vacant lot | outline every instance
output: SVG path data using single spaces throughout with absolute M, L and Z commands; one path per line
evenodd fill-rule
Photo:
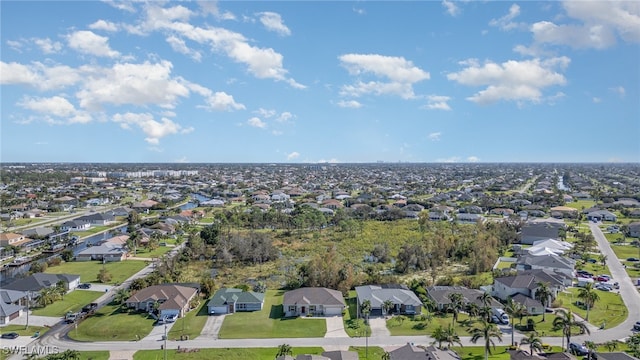
M 266 294 L 263 310 L 255 312 L 239 312 L 225 317 L 224 321 L 219 334 L 219 338 L 224 339 L 255 338 L 292 338 L 315 337 L 323 337 L 326 332 L 326 321 L 322 318 L 283 318 L 282 300 L 284 291 L 269 290 Z
M 168 350 L 168 359 L 185 360 L 245 360 L 249 359 L 254 360 L 273 360 L 278 351 L 277 348 L 226 348 L 222 349 L 193 349 L 194 352 L 189 352 L 179 353 L 175 350 Z M 134 360 L 154 360 L 161 359 L 164 355 L 163 350 L 143 350 L 135 353 Z M 303 348 L 292 348 L 292 352 L 294 356 L 301 354 L 313 354 L 318 355 L 325 351 L 319 347 L 305 347 Z
M 185 318 L 179 318 L 173 326 L 167 335 L 170 340 L 180 339 L 182 335 L 187 335 L 191 340 L 200 334 L 208 318 L 208 309 L 206 304 L 209 300 L 203 299 L 200 304 L 199 307 L 188 312 Z
M 69 337 L 75 340 L 82 341 L 132 341 L 144 337 L 150 333 L 152 329 L 154 321 L 147 313 L 127 312 L 122 310 L 119 306 L 113 305 L 106 305 L 97 312 L 80 323 L 77 328 L 68 333 Z
M 589 323 L 599 327 L 604 323 L 607 329 L 618 325 L 624 321 L 628 315 L 627 309 L 623 302 L 621 297 L 618 293 L 596 290 L 600 300 L 597 301 L 589 313 Z M 561 307 L 571 309 L 577 315 L 583 318 L 586 316 L 586 308 L 575 306 L 575 302 L 579 300 L 577 296 L 579 289 L 575 288 L 571 288 L 565 292 L 561 293 L 559 297 L 563 303 Z M 547 318 L 554 318 L 553 314 L 547 314 Z
M 116 262 L 112 262 L 104 264 L 98 261 L 74 262 L 63 263 L 58 266 L 48 267 L 45 272 L 47 273 L 60 274 L 75 274 L 81 276 L 80 282 L 91 282 L 98 283 L 98 275 L 100 270 L 104 267 L 111 275 L 111 279 L 110 284 L 116 284 L 121 283 L 136 273 L 144 268 L 148 264 L 144 261 L 134 260 L 126 260 L 128 261 Z
M 65 295 L 63 299 L 55 302 L 43 308 L 33 309 L 33 315 L 43 316 L 62 317 L 68 312 L 76 312 L 80 311 L 82 307 L 92 302 L 93 302 L 103 294 L 102 292 L 75 290 Z

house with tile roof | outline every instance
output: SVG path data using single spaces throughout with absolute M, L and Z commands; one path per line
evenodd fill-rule
M 215 292 L 214 294 L 207 304 L 209 314 L 213 315 L 233 313 L 241 311 L 257 311 L 262 310 L 263 307 L 265 294 L 251 291 L 243 291 L 242 289 L 232 288 L 222 288 Z
M 371 307 L 369 316 L 383 316 L 383 305 L 386 301 L 390 301 L 394 305 L 388 311 L 393 314 L 407 314 L 409 315 L 421 313 L 422 303 L 415 293 L 406 286 L 397 284 L 386 284 L 382 285 L 371 285 L 359 286 L 355 288 L 357 294 L 358 312 L 360 315 L 360 310 L 363 302 L 369 300 Z
M 481 307 L 483 306 L 482 302 L 480 298 L 484 293 L 484 291 L 476 289 L 472 289 L 462 286 L 431 286 L 426 288 L 427 296 L 432 300 L 433 300 L 439 310 L 444 310 L 451 302 L 449 296 L 454 293 L 458 293 L 462 295 L 462 301 L 465 306 L 471 303 L 473 303 Z M 502 304 L 493 298 L 491 298 L 490 308 L 503 308 Z
M 151 312 L 157 309 L 159 318 L 171 315 L 177 315 L 182 318 L 190 308 L 190 303 L 196 296 L 199 290 L 193 287 L 174 284 L 162 284 L 148 287 L 138 291 L 125 301 L 126 307 L 142 311 Z
M 14 280 L 13 282 L 3 286 L 3 290 L 13 290 L 27 292 L 40 292 L 42 289 L 54 287 L 61 281 L 64 285 L 66 290 L 73 290 L 79 285 L 80 279 L 80 275 L 66 274 L 35 273 L 24 278 Z

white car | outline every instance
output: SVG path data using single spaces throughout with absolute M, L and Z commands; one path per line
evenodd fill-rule
M 173 315 L 168 315 L 164 318 L 166 323 L 171 323 L 176 321 L 178 317 L 178 315 L 176 314 L 171 314 Z

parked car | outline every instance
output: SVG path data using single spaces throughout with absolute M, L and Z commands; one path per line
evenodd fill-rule
M 584 356 L 588 354 L 588 349 L 584 345 L 577 343 L 573 342 L 569 344 L 570 352 L 578 356 Z
M 636 321 L 636 322 L 633 327 L 633 330 L 638 331 L 640 331 L 640 321 Z
M 597 263 L 597 260 L 593 258 L 588 258 L 586 261 L 590 263 L 594 263 L 593 264 Z
M 19 334 L 15 332 L 11 332 L 7 333 L 3 333 L 0 337 L 3 339 L 15 339 L 19 337 Z
M 172 315 L 169 315 L 165 317 L 165 322 L 167 323 L 171 323 L 176 321 L 178 317 L 177 313 Z
M 91 288 L 91 284 L 89 283 L 82 283 L 78 285 L 77 288 L 82 289 L 89 289 Z
M 595 277 L 595 280 L 601 282 L 606 282 L 610 281 L 610 277 L 602 275 L 598 275 L 600 276 Z
M 491 318 L 491 322 L 497 324 L 501 324 L 500 320 L 499 319 L 496 315 L 493 315 Z
M 598 290 L 605 291 L 611 291 L 612 289 L 612 287 L 611 287 L 606 284 L 599 284 L 594 287 L 594 288 Z
M 638 258 L 632 257 L 630 257 L 625 260 L 631 262 L 636 262 L 640 261 L 640 259 Z

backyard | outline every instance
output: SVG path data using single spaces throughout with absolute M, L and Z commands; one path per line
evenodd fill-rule
M 316 337 L 323 337 L 326 332 L 326 323 L 325 319 L 311 318 L 287 318 L 283 317 L 283 312 L 282 303 L 284 291 L 272 290 L 268 290 L 265 295 L 264 305 L 262 311 L 248 312 L 239 312 L 226 316 L 219 333 L 219 339 L 263 338 L 293 338 Z

